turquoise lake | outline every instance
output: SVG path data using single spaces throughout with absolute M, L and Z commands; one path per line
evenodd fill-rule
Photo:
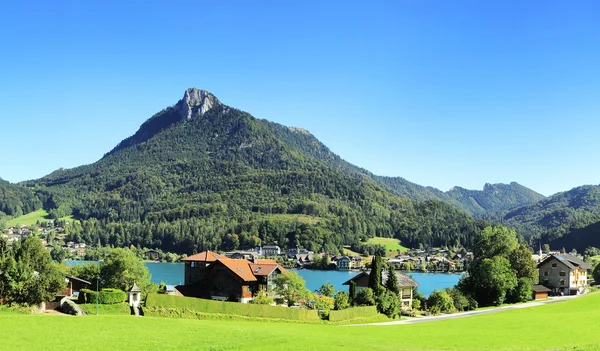
M 305 279 L 307 288 L 312 291 L 317 290 L 323 283 L 330 282 L 338 290 L 347 290 L 347 286 L 341 285 L 348 280 L 359 273 L 358 272 L 336 271 L 304 270 L 294 270 Z M 184 276 L 184 263 L 179 263 L 144 262 L 152 276 L 152 281 L 158 283 L 163 282 L 167 284 L 177 285 L 183 284 Z M 423 294 L 427 296 L 435 289 L 439 290 L 456 285 L 462 274 L 430 273 L 410 273 L 414 280 L 420 284 L 419 289 Z M 71 261 L 67 260 L 66 263 L 70 265 L 85 263 L 85 261 Z

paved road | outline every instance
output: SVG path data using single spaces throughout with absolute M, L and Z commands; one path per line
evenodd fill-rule
M 553 297 L 548 300 L 540 301 L 536 301 L 525 303 L 506 306 L 459 313 L 441 315 L 437 316 L 420 317 L 388 322 L 348 325 L 349 326 L 383 326 L 418 323 L 429 322 L 440 320 L 460 318 L 493 313 L 510 310 L 534 307 L 565 301 L 569 299 L 575 298 L 582 295 L 576 295 L 572 296 Z

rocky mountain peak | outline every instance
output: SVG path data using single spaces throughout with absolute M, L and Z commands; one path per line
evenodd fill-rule
M 209 110 L 220 103 L 218 99 L 212 94 L 206 91 L 195 88 L 190 88 L 185 91 L 183 98 L 176 104 L 175 108 L 180 112 L 182 120 L 189 120 L 195 117 L 201 116 Z

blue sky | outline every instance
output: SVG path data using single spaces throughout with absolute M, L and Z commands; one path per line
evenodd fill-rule
M 600 115 L 600 4 L 596 1 L 421 1 L 193 1 L 11 2 L 0 3 L 0 128 L 3 148 L 0 177 L 14 182 L 40 177 L 60 167 L 69 168 L 96 161 L 121 140 L 134 133 L 147 118 L 181 98 L 186 88 L 195 87 L 212 91 L 222 102 L 275 122 L 305 128 L 348 161 L 381 175 L 400 176 L 417 183 L 447 190 L 455 185 L 480 190 L 484 184 L 515 181 L 547 195 L 580 185 L 600 183 Z

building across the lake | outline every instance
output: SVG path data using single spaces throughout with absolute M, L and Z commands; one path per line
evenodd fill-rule
M 538 264 L 539 274 L 539 283 L 551 290 L 553 294 L 574 295 L 583 293 L 587 285 L 587 270 L 591 269 L 591 266 L 578 257 L 566 254 L 550 254 Z
M 402 305 L 402 309 L 412 309 L 413 289 L 419 285 L 418 283 L 408 276 L 400 272 L 396 271 L 395 274 L 398 282 L 399 294 L 400 300 Z M 356 292 L 369 287 L 369 279 L 370 271 L 363 271 L 356 276 L 343 283 L 343 285 L 350 285 L 351 281 L 354 281 L 356 285 Z M 381 283 L 384 285 L 388 277 L 386 272 L 382 273 Z
M 281 253 L 281 248 L 277 245 L 263 245 L 265 246 L 260 246 L 256 248 L 256 252 L 261 256 L 270 257 L 275 256 L 279 256 Z

